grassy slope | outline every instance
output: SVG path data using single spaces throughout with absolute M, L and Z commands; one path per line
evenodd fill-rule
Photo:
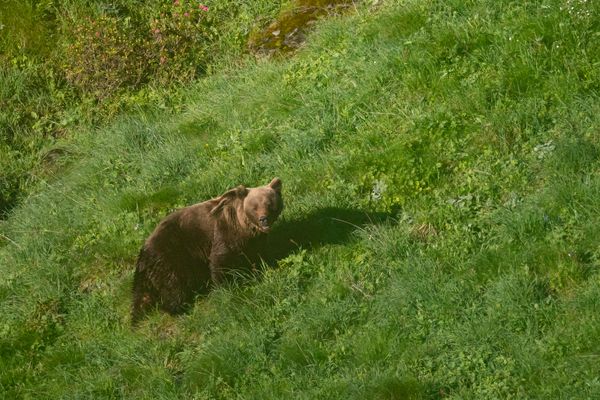
M 0 391 L 8 398 L 267 398 L 590 398 L 599 396 L 600 296 L 600 131 L 598 6 L 589 1 L 477 2 L 429 0 L 388 4 L 376 12 L 364 10 L 346 19 L 329 21 L 313 36 L 307 49 L 290 61 L 268 62 L 199 82 L 187 99 L 188 111 L 166 122 L 159 111 L 122 119 L 111 127 L 80 136 L 76 157 L 64 175 L 33 196 L 2 227 L 4 243 L 0 253 L 0 356 Z M 132 271 L 139 244 L 169 209 L 211 197 L 238 183 L 263 184 L 276 175 L 283 178 L 287 207 L 274 237 L 279 241 L 291 235 L 300 247 L 286 250 L 277 265 L 241 287 L 224 287 L 199 300 L 190 314 L 177 318 L 155 313 L 135 332 L 127 324 Z

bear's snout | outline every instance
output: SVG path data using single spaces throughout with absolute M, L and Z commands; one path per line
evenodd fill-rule
M 259 228 L 261 231 L 266 233 L 267 232 L 270 230 L 269 222 L 269 218 L 268 217 L 263 215 L 258 218 L 259 222 Z
M 260 216 L 259 218 L 259 222 L 261 226 L 265 227 L 269 225 L 269 221 L 267 216 Z

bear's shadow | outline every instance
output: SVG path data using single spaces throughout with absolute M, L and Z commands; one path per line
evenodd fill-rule
M 315 211 L 301 218 L 280 221 L 269 234 L 267 241 L 267 248 L 261 254 L 262 261 L 269 267 L 273 268 L 277 265 L 278 261 L 301 249 L 315 249 L 325 245 L 348 243 L 357 231 L 368 225 L 375 225 L 380 224 L 392 218 L 391 214 L 380 212 L 369 212 L 362 210 L 333 207 L 327 207 Z

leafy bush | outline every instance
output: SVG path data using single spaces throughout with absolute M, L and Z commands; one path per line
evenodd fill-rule
M 206 14 L 209 10 L 207 6 L 191 0 L 177 0 L 173 3 L 165 6 L 161 10 L 160 16 L 152 20 L 150 24 L 150 37 L 148 45 L 150 49 L 150 63 L 154 64 L 155 69 L 154 74 L 158 82 L 165 84 L 188 81 L 196 77 L 197 73 L 204 68 L 210 56 L 207 50 L 207 44 L 214 35 L 214 31 L 210 25 L 210 20 L 206 19 Z
M 210 55 L 205 48 L 213 35 L 209 20 L 205 17 L 209 7 L 190 0 L 177 0 L 172 3 L 165 4 L 156 11 L 156 16 L 149 22 L 134 23 L 130 16 L 101 15 L 97 18 L 88 17 L 83 21 L 77 21 L 72 27 L 68 27 L 69 42 L 64 51 L 65 71 L 67 81 L 85 93 L 99 99 L 110 97 L 121 89 L 134 89 L 151 80 L 162 85 L 184 82 L 194 79 L 207 63 Z
M 76 24 L 68 34 L 72 41 L 65 49 L 65 63 L 64 68 L 67 81 L 85 93 L 100 99 L 108 98 L 120 89 L 125 87 L 134 88 L 147 79 L 149 74 L 148 55 L 148 44 L 146 39 L 130 24 L 130 20 L 111 16 L 101 16 L 97 19 L 89 18 Z

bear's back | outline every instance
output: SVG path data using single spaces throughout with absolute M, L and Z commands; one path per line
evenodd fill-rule
M 157 255 L 164 260 L 171 260 L 180 265 L 176 260 L 188 259 L 197 263 L 201 261 L 207 262 L 213 238 L 214 223 L 209 213 L 213 200 L 182 208 L 170 214 L 161 221 L 147 240 L 145 246 L 145 250 Z

